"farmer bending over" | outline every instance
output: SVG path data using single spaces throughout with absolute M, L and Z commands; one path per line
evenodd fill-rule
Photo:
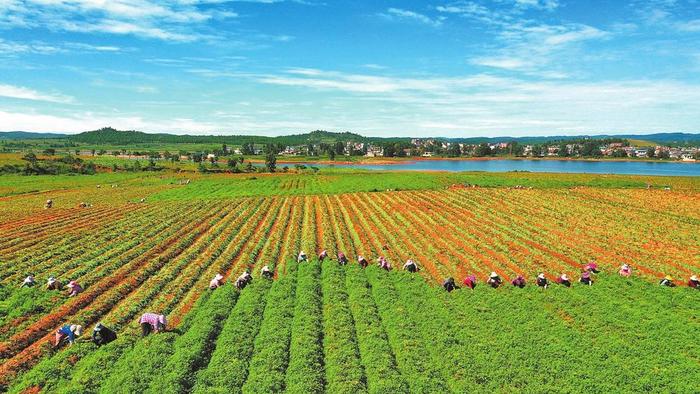
M 700 290 L 700 282 L 699 278 L 695 275 L 693 275 L 689 278 L 688 285 L 689 287 L 695 289 Z
M 403 266 L 403 270 L 405 270 L 409 272 L 414 273 L 418 271 L 418 267 L 416 263 L 411 259 L 408 259 L 404 265 Z
M 326 250 L 323 250 L 319 255 L 318 257 L 319 261 L 323 262 L 324 260 L 328 255 Z
M 67 286 L 69 290 L 69 297 L 73 297 L 78 295 L 79 293 L 83 292 L 83 288 L 75 281 L 70 281 Z
M 113 331 L 105 326 L 100 322 L 94 327 L 92 335 L 92 340 L 95 345 L 100 346 L 105 345 L 117 339 L 117 334 Z
M 69 345 L 73 345 L 77 336 L 80 336 L 82 333 L 82 326 L 78 325 L 64 325 L 55 332 L 55 337 L 54 348 L 58 347 L 64 339 L 68 339 Z
M 252 281 L 252 277 L 248 271 L 245 271 L 237 278 L 234 284 L 235 286 L 238 290 L 242 290 Z
M 47 290 L 60 290 L 61 285 L 60 283 L 55 277 L 51 276 L 48 280 L 46 286 Z
M 492 272 L 489 277 L 487 281 L 487 284 L 491 286 L 493 288 L 497 288 L 502 284 L 502 280 L 496 272 Z
M 526 286 L 526 282 L 524 277 L 522 275 L 518 275 L 516 278 L 511 281 L 512 285 L 516 287 L 523 288 Z
M 471 274 L 473 275 L 468 275 L 464 280 L 463 282 L 464 286 L 469 288 L 473 290 L 476 286 L 477 285 L 477 281 L 475 275 Z
M 338 252 L 337 255 L 339 264 L 342 265 L 346 265 L 348 262 L 348 260 L 346 256 L 343 252 Z
M 538 286 L 544 289 L 546 289 L 548 286 L 548 282 L 544 274 L 545 273 L 540 273 L 537 277 L 536 281 L 537 285 Z
M 581 276 L 580 280 L 579 281 L 584 284 L 590 286 L 593 284 L 592 278 L 591 277 L 591 273 L 588 271 L 584 271 Z
M 457 287 L 455 283 L 454 278 L 450 277 L 449 277 L 442 284 L 444 289 L 448 292 L 450 292 L 456 289 L 457 289 Z
M 209 288 L 213 290 L 223 285 L 223 280 L 224 276 L 219 273 L 217 273 L 214 278 L 210 281 Z
M 667 275 L 658 283 L 662 286 L 670 287 L 674 287 L 676 286 L 674 282 L 672 277 L 669 275 Z
M 359 264 L 362 268 L 366 268 L 368 265 L 368 263 L 366 259 L 362 256 L 358 256 L 358 262 Z
M 147 312 L 142 315 L 139 322 L 141 326 L 142 330 L 142 336 L 144 337 L 148 335 L 152 332 L 158 333 L 166 330 L 167 322 L 165 315 Z
M 266 278 L 267 279 L 272 279 L 273 277 L 273 273 L 270 269 L 268 265 L 266 265 L 262 267 L 261 272 L 262 277 Z
M 302 262 L 307 260 L 307 256 L 303 250 L 299 253 L 297 262 Z
M 559 278 L 557 278 L 557 283 L 558 283 L 567 287 L 569 287 L 571 286 L 571 282 L 567 274 L 563 272 Z
M 619 271 L 619 275 L 623 277 L 630 277 L 632 273 L 632 271 L 631 267 L 627 264 L 623 264 L 620 269 Z
M 32 287 L 36 285 L 36 282 L 33 276 L 34 275 L 30 275 L 25 278 L 20 286 L 20 288 L 27 287 Z

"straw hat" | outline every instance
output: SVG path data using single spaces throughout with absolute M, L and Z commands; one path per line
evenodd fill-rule
M 564 273 L 561 275 L 561 279 L 564 280 L 569 280 L 568 276 L 566 276 L 568 275 Z
M 214 279 L 218 281 L 224 278 L 223 277 L 220 273 L 219 273 L 217 273 Z
M 78 285 L 76 281 L 70 281 L 67 286 L 68 287 L 74 287 Z
M 70 329 L 76 336 L 78 336 L 82 335 L 83 327 L 80 325 L 72 325 L 71 324 Z
M 690 278 L 691 281 L 698 281 L 698 277 L 696 275 L 692 275 Z
M 669 281 L 673 281 L 673 279 L 670 275 L 666 275 L 664 278 L 664 279 Z
M 544 273 L 540 273 L 538 276 L 538 278 L 543 279 L 545 279 L 545 277 Z
M 495 272 L 491 272 L 490 276 L 491 278 L 495 278 L 498 277 L 497 273 Z

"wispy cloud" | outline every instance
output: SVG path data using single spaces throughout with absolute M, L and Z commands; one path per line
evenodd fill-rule
M 54 94 L 41 92 L 25 87 L 2 84 L 0 84 L 0 97 L 26 100 L 41 101 L 64 104 L 71 103 L 75 100 L 72 97 L 58 94 Z
M 408 21 L 422 24 L 434 27 L 438 27 L 441 26 L 444 19 L 444 17 L 439 16 L 435 18 L 432 18 L 424 14 L 409 10 L 397 8 L 389 8 L 383 13 L 379 13 L 380 16 L 389 20 L 398 21 Z
M 99 33 L 136 36 L 169 41 L 193 41 L 207 36 L 195 31 L 197 25 L 215 19 L 238 17 L 237 13 L 211 5 L 205 8 L 197 7 L 201 4 L 214 2 L 202 0 L 168 0 L 164 1 L 144 0 L 24 0 L 5 0 L 0 3 L 0 27 L 21 28 L 48 27 L 49 29 L 76 32 Z

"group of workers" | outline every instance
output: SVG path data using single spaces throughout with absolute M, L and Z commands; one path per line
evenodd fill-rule
M 68 297 L 74 297 L 83 292 L 83 288 L 75 281 L 70 281 L 66 286 L 68 289 Z M 50 276 L 46 283 L 46 290 L 61 290 L 62 285 L 60 281 L 55 278 L 54 276 Z M 28 275 L 23 281 L 19 287 L 33 287 L 37 285 L 36 280 L 33 275 Z
M 140 317 L 139 322 L 144 337 L 152 333 L 157 333 L 165 331 L 167 324 L 166 315 L 147 312 Z M 76 341 L 76 337 L 82 336 L 83 326 L 74 324 L 61 326 L 55 333 L 55 348 L 65 340 L 71 345 Z M 117 339 L 117 334 L 100 322 L 94 328 L 90 340 L 98 346 L 102 346 Z M 600 272 L 597 263 L 591 262 L 584 266 L 579 279 L 580 283 L 589 286 L 593 286 L 593 279 L 592 275 Z M 244 289 L 253 279 L 249 267 L 232 283 L 239 291 Z M 493 288 L 499 288 L 505 281 L 495 272 L 491 272 L 486 281 L 487 285 Z M 213 291 L 224 284 L 224 276 L 218 272 L 210 282 L 209 287 Z M 534 281 L 539 288 L 546 289 L 550 285 L 545 273 L 539 273 Z M 69 289 L 69 296 L 74 296 L 83 291 L 82 287 L 74 280 L 66 284 Z M 566 287 L 572 287 L 572 281 L 566 273 L 562 273 L 555 279 L 556 283 Z M 466 276 L 462 283 L 467 288 L 474 289 L 477 285 L 476 275 L 471 274 Z M 445 290 L 449 292 L 459 288 L 453 278 L 449 277 L 443 281 L 442 285 Z M 408 259 L 401 269 L 413 273 L 418 272 L 419 268 L 415 261 Z M 51 276 L 46 283 L 47 290 L 60 290 L 61 284 L 55 277 Z M 512 286 L 522 288 L 526 286 L 527 282 L 523 275 L 518 275 L 510 281 Z M 391 270 L 392 266 L 384 256 L 377 258 L 377 266 L 387 271 Z M 274 273 L 267 264 L 261 268 L 260 274 L 262 278 L 273 279 Z M 630 277 L 632 273 L 631 265 L 623 264 L 617 273 L 623 277 Z M 687 283 L 688 287 L 700 290 L 700 280 L 696 275 L 692 275 Z M 674 279 L 667 275 L 660 281 L 659 285 L 672 287 L 676 286 Z M 30 274 L 22 283 L 21 287 L 32 287 L 36 285 L 36 280 Z M 340 265 L 348 265 L 348 259 L 343 252 L 337 252 L 337 260 Z M 357 256 L 358 264 L 365 269 L 370 263 L 362 256 Z M 308 257 L 304 251 L 300 251 L 296 258 L 299 263 L 307 261 Z M 323 250 L 318 256 L 319 261 L 324 261 L 328 256 L 327 250 Z
M 584 267 L 579 279 L 580 283 L 589 286 L 593 286 L 593 279 L 592 274 L 596 274 L 600 272 L 597 263 L 591 262 Z M 491 272 L 486 281 L 487 285 L 493 288 L 499 288 L 504 282 L 496 272 Z M 571 278 L 565 273 L 563 273 L 555 279 L 556 283 L 566 287 L 571 287 L 572 283 Z M 549 286 L 549 281 L 544 273 L 539 273 L 536 278 L 535 284 L 539 287 L 545 289 Z M 449 292 L 459 288 L 453 278 L 449 277 L 443 281 L 442 285 L 445 290 Z M 467 275 L 463 281 L 463 285 L 468 288 L 473 289 L 477 286 L 477 280 L 475 275 Z M 618 274 L 623 277 L 630 277 L 632 274 L 632 267 L 628 264 L 623 264 L 619 269 Z M 526 280 L 521 274 L 510 281 L 514 287 L 524 288 L 526 285 Z M 687 283 L 688 287 L 700 290 L 700 280 L 696 275 L 692 275 Z M 660 285 L 672 287 L 676 286 L 674 280 L 671 276 L 667 275 L 660 281 Z

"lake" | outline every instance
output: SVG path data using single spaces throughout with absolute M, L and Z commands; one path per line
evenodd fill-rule
M 400 170 L 423 171 L 476 171 L 499 172 L 518 171 L 541 172 L 575 173 L 614 174 L 643 175 L 681 176 L 700 176 L 700 164 L 695 163 L 671 162 L 623 161 L 588 161 L 566 160 L 419 160 L 419 161 L 396 164 L 310 164 L 319 167 L 358 168 L 372 170 Z

